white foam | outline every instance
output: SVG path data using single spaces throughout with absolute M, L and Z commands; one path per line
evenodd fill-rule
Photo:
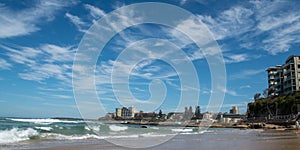
M 192 132 L 194 130 L 192 129 L 170 129 L 174 132 Z
M 54 129 L 50 127 L 49 127 L 34 127 L 37 129 L 48 131 L 50 131 Z
M 46 134 L 42 134 L 41 137 L 47 139 L 63 140 L 77 140 L 92 139 L 103 139 L 106 137 L 103 137 L 91 134 L 81 135 L 65 135 L 54 133 L 44 133 Z
M 10 120 L 15 121 L 22 122 L 26 122 L 38 124 L 48 125 L 48 124 L 60 122 L 63 123 L 78 123 L 81 121 L 71 121 L 67 120 L 51 119 L 24 119 L 10 118 Z
M 164 137 L 168 135 L 166 134 L 154 134 L 151 132 L 149 133 L 140 134 L 139 137 Z
M 124 131 L 128 129 L 128 127 L 126 126 L 121 126 L 113 125 L 109 125 L 109 129 L 112 131 Z
M 91 125 L 83 127 L 85 128 L 85 130 L 91 131 L 95 131 L 99 132 L 100 130 L 100 126 L 98 125 Z
M 33 136 L 37 136 L 39 133 L 35 130 L 31 128 L 26 129 L 22 129 L 14 128 L 10 130 L 6 130 L 0 131 L 0 144 L 4 144 L 17 142 L 22 141 L 28 140 Z
M 149 127 L 152 129 L 158 130 L 160 128 L 156 127 Z

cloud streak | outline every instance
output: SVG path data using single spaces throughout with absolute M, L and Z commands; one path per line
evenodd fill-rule
M 53 78 L 62 81 L 66 82 L 70 84 L 72 63 L 74 55 L 75 50 L 72 46 L 63 47 L 51 44 L 44 44 L 39 47 L 35 48 L 25 47 L 18 47 L 14 48 L 0 45 L 0 47 L 7 51 L 6 55 L 8 56 L 11 61 L 17 64 L 23 65 L 26 68 L 22 72 L 18 73 L 19 77 L 25 80 L 29 80 L 41 82 L 47 79 Z
M 74 2 L 50 1 L 37 1 L 37 3 L 32 7 L 17 11 L 10 8 L 9 6 L 3 5 L 0 6 L 0 29 L 1 27 L 0 34 L 0 38 L 7 38 L 27 35 L 40 30 L 40 29 L 39 25 L 43 23 L 43 22 L 47 22 L 52 21 L 55 17 L 55 15 L 59 10 L 72 4 Z
M 0 59 L 0 69 L 6 70 L 10 70 L 12 66 L 12 65 L 5 60 L 1 58 Z
M 299 5 L 299 2 L 293 1 L 295 2 L 288 3 L 281 1 L 251 1 L 249 4 L 245 3 L 242 5 L 233 6 L 230 8 L 218 14 L 216 18 L 208 15 L 199 15 L 199 18 L 208 26 L 215 36 L 217 40 L 223 40 L 232 39 L 236 40 L 241 48 L 261 50 L 267 51 L 269 54 L 276 55 L 276 54 L 289 51 L 291 45 L 295 44 L 300 42 L 300 41 L 297 35 L 300 34 L 300 11 L 291 6 L 295 5 Z M 257 41 L 258 37 L 264 37 L 262 40 L 258 40 Z
M 246 79 L 252 76 L 262 73 L 266 72 L 265 71 L 264 69 L 258 69 L 256 70 L 250 69 L 246 70 L 244 70 L 238 73 L 230 75 L 229 78 L 232 79 Z

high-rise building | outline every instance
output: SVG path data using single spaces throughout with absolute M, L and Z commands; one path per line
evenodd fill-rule
M 274 67 L 271 67 L 266 70 L 268 73 L 268 96 L 280 95 L 285 94 L 293 93 L 300 90 L 300 56 L 297 56 L 293 55 L 288 57 L 283 65 L 278 65 Z
M 268 68 L 266 71 L 268 72 L 268 96 L 272 96 L 281 94 L 281 93 L 283 90 L 283 86 L 282 81 L 283 83 L 283 77 L 282 72 L 283 74 L 282 66 L 280 65 L 276 65 L 278 66 Z

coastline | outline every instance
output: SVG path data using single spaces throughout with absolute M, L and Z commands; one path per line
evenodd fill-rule
M 104 121 L 94 120 L 87 124 L 82 120 L 78 121 L 74 120 L 37 119 L 36 119 L 4 119 L 0 122 L 4 124 L 14 124 L 15 127 L 8 130 L 2 130 L 2 142 L 7 142 L 9 143 L 0 145 L 0 149 L 76 149 L 127 149 L 113 144 L 121 143 L 121 145 L 134 145 L 137 143 L 143 146 L 147 143 L 162 143 L 152 149 L 175 149 L 179 147 L 195 149 L 204 145 L 199 145 L 199 142 L 204 141 L 209 142 L 222 142 L 231 144 L 238 140 L 242 143 L 254 143 L 258 140 L 267 140 L 290 139 L 292 140 L 299 139 L 299 131 L 292 126 L 287 127 L 275 125 L 255 122 L 257 123 L 222 124 L 218 123 L 209 124 L 205 121 L 199 123 L 193 122 L 170 122 L 166 121 L 162 122 L 146 122 L 120 121 L 108 120 Z M 180 142 L 184 142 L 181 145 L 173 146 Z M 100 134 L 96 134 L 94 131 L 101 132 Z M 10 143 L 9 139 L 16 141 Z M 217 149 L 222 149 L 222 147 L 217 147 Z M 255 124 L 258 128 L 254 128 Z M 214 148 L 206 148 L 209 149 L 216 149 Z M 165 141 L 162 139 L 168 139 Z
M 172 122 L 138 122 L 127 121 L 123 122 L 119 122 L 119 124 L 127 125 L 125 124 L 132 125 L 140 125 L 141 127 L 150 126 L 163 126 L 182 127 L 197 127 L 216 128 L 227 128 L 250 129 L 257 129 L 272 130 L 285 131 L 289 131 L 293 130 L 298 131 L 300 129 L 296 129 L 295 125 L 285 126 L 267 123 L 259 122 L 261 123 L 250 123 L 232 124 L 228 124 L 214 123 L 210 124 L 184 123 L 180 124 Z
M 191 149 L 199 149 L 206 150 L 215 149 L 234 150 L 238 150 L 242 149 L 244 150 L 261 149 L 292 150 L 297 149 L 300 142 L 299 138 L 298 133 L 284 131 L 270 130 L 259 131 L 255 129 L 240 130 L 236 129 L 234 131 L 228 130 L 230 132 L 216 132 L 217 136 L 214 134 L 183 135 L 179 135 L 175 137 L 164 143 L 151 147 L 145 149 L 155 150 L 174 149 L 172 150 Z M 117 150 L 128 150 L 133 149 L 116 145 L 105 140 L 99 140 L 94 142 L 88 143 L 75 143 L 71 145 L 55 146 L 44 148 L 33 148 L 39 150 L 65 150 L 72 149 L 76 150 L 95 149 L 101 149 L 108 150 L 112 149 Z M 138 138 L 137 142 L 145 140 L 153 140 L 153 138 Z M 241 133 L 249 133 L 247 134 L 239 134 Z

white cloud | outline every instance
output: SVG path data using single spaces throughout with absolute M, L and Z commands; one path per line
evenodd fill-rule
M 24 70 L 20 71 L 19 75 L 21 79 L 27 80 L 31 80 L 40 82 L 52 78 L 57 79 L 69 84 L 71 83 L 71 75 L 72 63 L 75 51 L 73 47 L 69 46 L 67 47 L 63 47 L 51 44 L 44 44 L 39 47 L 35 48 L 25 47 L 20 47 L 14 48 L 8 47 L 1 45 L 1 47 L 7 51 L 6 55 L 14 62 L 25 66 Z
M 239 87 L 241 88 L 239 89 L 251 88 L 251 86 L 249 85 L 244 85 Z
M 260 2 L 253 2 L 255 6 L 256 15 L 256 19 L 258 22 L 257 30 L 262 34 L 267 34 L 266 38 L 262 40 L 262 48 L 267 51 L 271 54 L 276 55 L 276 54 L 289 51 L 291 45 L 295 44 L 300 42 L 299 38 L 300 30 L 299 32 L 300 26 L 300 11 L 293 6 L 298 4 L 293 2 L 289 3 L 282 1 L 276 1 L 272 2 L 266 1 L 262 1 Z
M 219 86 L 218 89 L 225 93 L 230 95 L 233 96 L 243 96 L 237 93 L 237 92 L 233 90 L 229 90 L 229 89 L 225 87 Z
M 54 1 L 36 1 L 39 2 L 33 6 L 35 7 L 26 8 L 28 9 L 18 10 L 13 10 L 8 7 L 4 5 L 0 6 L 0 29 L 1 27 L 0 34 L 0 38 L 6 38 L 26 35 L 30 34 L 39 30 L 41 29 L 37 26 L 40 24 L 44 22 L 48 22 L 54 19 L 55 13 L 59 10 L 66 6 L 70 5 L 70 2 Z
M 219 17 L 214 18 L 210 16 L 199 16 L 200 19 L 209 27 L 211 31 L 214 35 L 217 40 L 221 40 L 225 38 L 234 37 L 238 36 L 245 33 L 252 29 L 253 26 L 255 22 L 249 18 L 253 15 L 254 12 L 250 9 L 245 8 L 240 6 L 235 6 L 225 11 L 224 11 L 217 16 Z
M 298 21 L 300 18 L 300 17 L 299 13 L 295 12 L 291 13 L 287 13 L 279 14 L 279 16 L 275 16 L 271 15 L 270 16 L 266 16 L 260 20 L 258 21 L 260 21 L 258 25 L 258 29 L 263 30 L 261 31 L 266 31 L 270 30 L 287 25 L 292 24 L 294 22 L 298 22 Z
M 51 44 L 45 44 L 40 47 L 40 48 L 42 51 L 47 53 L 52 56 L 46 61 L 53 62 L 68 62 L 73 61 L 74 57 L 75 49 L 72 47 L 71 46 L 63 47 Z
M 62 66 L 53 64 L 37 64 L 39 65 L 35 65 L 30 68 L 30 71 L 26 71 L 22 73 L 19 73 L 19 76 L 23 79 L 28 80 L 41 81 L 45 80 L 49 78 L 54 78 L 63 81 L 69 81 L 69 78 L 65 73 L 69 71 L 71 71 L 64 67 L 66 66 Z
M 1 58 L 0 59 L 0 69 L 7 70 L 8 70 L 13 66 L 5 60 Z
M 300 10 L 296 9 L 295 5 L 300 5 L 296 2 L 292 2 L 288 3 L 284 1 L 251 1 L 250 4 L 240 5 L 236 5 L 220 13 L 215 17 L 209 16 L 199 16 L 204 23 L 208 26 L 215 36 L 217 40 L 223 40 L 231 38 L 235 38 L 235 42 L 239 42 L 240 47 L 245 48 L 252 50 L 264 50 L 273 55 L 280 53 L 289 51 L 291 45 L 295 44 L 300 43 L 298 36 L 300 33 Z
M 249 56 L 246 54 L 230 54 L 232 55 L 227 55 L 229 56 L 225 57 L 225 62 L 228 63 L 235 63 L 247 61 L 249 60 Z
M 86 9 L 90 11 L 90 15 L 95 19 L 99 19 L 105 15 L 105 12 L 102 10 L 94 6 L 87 4 L 84 5 Z
M 65 16 L 76 26 L 79 31 L 85 32 L 83 29 L 84 26 L 88 24 L 87 23 L 83 21 L 82 20 L 82 19 L 77 16 L 73 15 L 69 13 L 66 13 Z

